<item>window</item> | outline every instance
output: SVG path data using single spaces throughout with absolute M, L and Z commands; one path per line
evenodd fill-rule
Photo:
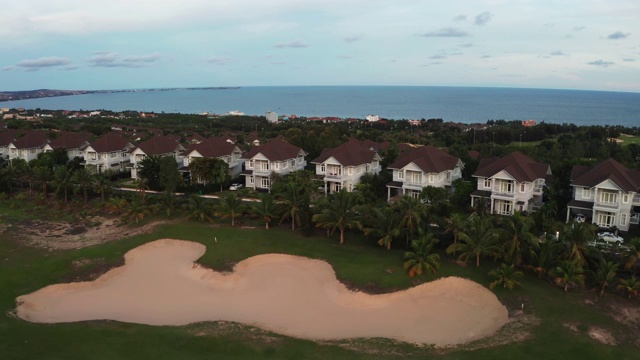
M 342 185 L 338 183 L 337 182 L 334 186 L 334 190 L 335 192 L 339 192 L 342 188 Z
M 293 167 L 295 167 L 295 159 L 294 159 L 290 161 L 290 165 Z
M 89 154 L 89 159 L 92 160 L 96 160 L 96 153 L 92 152 L 90 153 Z
M 484 181 L 484 188 L 491 188 L 491 179 L 489 178 L 485 178 Z
M 398 173 L 398 179 L 404 179 L 404 172 L 403 170 L 399 170 Z
M 422 183 L 422 173 L 419 173 L 415 172 L 411 174 L 411 182 L 416 183 Z
M 279 168 L 279 164 L 280 164 L 279 162 L 275 162 L 274 165 L 274 169 L 278 170 Z
M 526 185 L 524 182 L 520 184 L 520 192 L 524 193 L 526 190 Z
M 590 188 L 586 187 L 583 187 L 582 190 L 582 198 L 590 199 L 591 197 L 591 192 Z
M 267 162 L 261 162 L 260 167 L 261 165 L 261 170 L 269 170 L 269 163 Z
M 513 183 L 509 181 L 503 181 L 499 183 L 499 192 L 502 193 L 509 193 L 509 194 L 513 193 Z
M 365 172 L 369 172 L 370 170 L 370 164 L 366 164 L 365 167 Z
M 270 179 L 268 178 L 262 178 L 261 182 L 261 186 L 264 188 L 266 188 L 270 187 Z
M 322 164 L 320 166 L 320 173 L 325 173 L 325 166 L 326 165 Z
M 504 201 L 501 201 L 497 202 L 497 211 L 499 214 L 506 215 L 511 215 L 512 213 L 512 203 L 510 202 Z
M 249 168 L 253 168 L 254 166 L 254 162 L 255 161 L 251 160 L 249 162 Z
M 429 183 L 433 183 L 435 182 L 435 178 L 434 174 L 429 174 Z
M 608 192 L 602 191 L 604 192 L 600 192 L 600 202 L 603 203 L 613 204 L 617 203 L 617 193 L 612 192 Z
M 35 154 L 36 153 L 36 149 L 29 149 L 29 154 Z
M 128 156 L 128 152 L 125 150 L 123 150 L 121 156 L 122 157 L 124 158 Z
M 421 194 L 421 192 L 417 191 L 411 191 L 409 195 L 410 195 L 411 198 L 415 199 L 419 199 Z
M 598 213 L 597 218 L 597 225 L 604 227 L 610 227 L 614 225 L 615 216 L 611 213 Z
M 251 176 L 247 178 L 249 179 L 249 184 L 254 184 L 254 178 L 255 177 Z
M 348 170 L 348 175 L 352 175 L 352 167 L 349 167 Z
M 623 226 L 627 226 L 627 215 L 626 213 L 622 213 L 620 216 L 620 225 Z
M 288 167 L 288 163 L 289 162 L 285 161 L 283 163 L 283 169 L 286 169 Z
M 117 154 L 116 152 L 112 152 L 111 154 L 110 152 L 110 158 L 116 158 Z
M 629 196 L 626 192 L 624 195 L 623 193 L 622 200 L 624 203 L 628 203 L 629 201 Z

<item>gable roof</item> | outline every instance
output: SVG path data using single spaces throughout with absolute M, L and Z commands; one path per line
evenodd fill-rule
M 422 146 L 412 150 L 404 155 L 387 168 L 394 169 L 400 169 L 411 163 L 413 163 L 426 173 L 441 173 L 441 172 L 454 169 L 460 160 L 460 159 L 445 152 L 433 146 L 429 145 L 430 146 Z
M 370 148 L 372 147 L 360 141 L 351 139 L 347 142 L 342 144 L 335 148 L 323 150 L 320 156 L 312 161 L 312 163 L 321 163 L 332 157 L 338 161 L 342 166 L 356 166 L 372 162 L 377 155 L 377 151 Z
M 67 149 L 71 149 L 84 148 L 88 143 L 89 138 L 91 137 L 91 133 L 87 132 L 62 132 L 58 137 L 50 142 L 49 146 L 54 149 L 59 148 Z
M 96 152 L 101 153 L 117 151 L 126 150 L 132 143 L 117 132 L 112 131 L 104 135 L 93 142 L 89 144 Z
M 226 137 L 212 137 L 205 140 L 198 144 L 193 145 L 188 148 L 187 153 L 191 153 L 192 151 L 196 150 L 204 157 L 214 158 L 231 155 L 237 147 L 235 144 L 229 142 Z
M 486 158 L 481 160 L 477 170 L 473 175 L 476 177 L 491 177 L 503 170 L 509 173 L 518 182 L 526 181 L 531 182 L 540 178 L 545 179 L 550 171 L 549 165 L 536 162 L 518 151 L 515 151 L 499 159 L 493 158 Z
M 161 155 L 170 153 L 175 152 L 177 148 L 183 149 L 181 145 L 173 138 L 168 136 L 154 136 L 149 139 L 139 144 L 137 148 L 141 149 L 145 154 L 150 155 Z
M 629 192 L 629 191 L 640 192 L 640 172 L 628 169 L 623 165 L 615 160 L 610 158 L 592 167 L 578 165 L 573 167 L 570 178 L 572 185 L 588 187 L 593 187 L 608 179 L 612 181 L 623 190 Z
M 1 132 L 0 133 L 0 146 L 8 146 L 8 145 L 16 140 L 16 137 L 17 131 L 13 129 L 8 129 Z
M 297 158 L 301 151 L 306 155 L 306 152 L 300 148 L 287 142 L 281 135 L 275 138 L 262 145 L 251 148 L 243 157 L 243 159 L 250 159 L 260 153 L 270 161 L 282 161 Z
M 46 132 L 38 130 L 32 130 L 25 133 L 25 135 L 18 139 L 12 142 L 14 146 L 18 149 L 22 149 L 37 148 L 44 147 L 49 141 Z

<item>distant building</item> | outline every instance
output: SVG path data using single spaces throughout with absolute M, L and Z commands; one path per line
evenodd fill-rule
M 523 126 L 526 127 L 531 127 L 536 125 L 536 120 L 523 120 L 522 123 Z
M 368 114 L 365 119 L 370 122 L 376 122 L 380 120 L 380 117 L 378 115 L 374 115 Z
M 265 116 L 268 122 L 271 123 L 277 123 L 278 121 L 278 112 L 268 111 L 265 113 Z

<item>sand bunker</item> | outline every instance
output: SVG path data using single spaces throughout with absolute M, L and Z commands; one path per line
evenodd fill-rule
M 459 278 L 445 278 L 396 293 L 373 295 L 351 291 L 338 281 L 331 266 L 326 262 L 295 256 L 274 254 L 255 256 L 237 264 L 233 273 L 221 273 L 195 266 L 193 262 L 204 254 L 206 246 L 192 242 L 166 239 L 152 242 L 129 251 L 125 256 L 125 266 L 114 269 L 92 282 L 52 285 L 17 299 L 19 317 L 32 322 L 51 323 L 105 319 L 154 325 L 181 325 L 203 321 L 235 321 L 291 336 L 319 340 L 371 337 L 385 337 L 409 342 L 442 345 L 463 343 L 492 334 L 508 321 L 507 310 L 490 291 L 474 282 Z

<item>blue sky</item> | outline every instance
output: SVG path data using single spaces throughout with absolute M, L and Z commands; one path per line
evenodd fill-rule
M 0 23 L 0 90 L 57 89 L 120 89 L 166 87 L 300 85 L 373 85 L 484 86 L 605 90 L 640 92 L 640 0 L 453 0 L 449 1 L 413 0 L 200 0 L 165 1 L 161 0 L 0 0 L 3 17 Z

